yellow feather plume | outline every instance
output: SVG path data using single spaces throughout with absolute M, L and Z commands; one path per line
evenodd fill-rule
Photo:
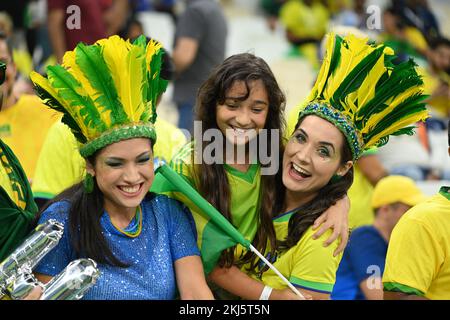
M 364 134 L 370 132 L 373 128 L 378 122 L 389 114 L 393 112 L 397 106 L 408 98 L 414 95 L 422 93 L 423 89 L 422 87 L 411 87 L 405 91 L 400 94 L 392 100 L 386 102 L 389 107 L 378 113 L 369 118 L 365 127 L 361 129 L 361 133 Z
M 30 74 L 30 78 L 32 82 L 40 87 L 44 90 L 62 105 L 71 115 L 74 119 L 81 118 L 81 117 L 75 109 L 68 105 L 68 103 L 64 100 L 59 98 L 57 91 L 51 86 L 49 80 L 45 78 L 37 72 L 33 71 Z M 78 124 L 83 132 L 86 136 L 89 132 L 89 128 L 86 127 L 83 122 Z
M 158 51 L 162 48 L 162 45 L 160 43 L 153 40 L 150 40 L 147 45 L 146 54 L 146 60 L 147 70 L 150 70 L 150 64 L 154 55 Z
M 375 90 L 376 84 L 380 78 L 386 71 L 384 56 L 382 55 L 377 62 L 363 82 L 358 90 L 357 89 L 358 95 L 358 104 L 361 108 L 363 106 L 375 96 Z
M 310 95 L 306 101 L 311 101 L 321 94 L 324 88 L 327 79 L 327 75 L 328 75 L 332 57 L 332 53 L 334 52 L 335 41 L 335 37 L 334 33 L 330 33 L 327 37 L 326 46 L 327 50 L 315 84 L 311 91 Z
M 335 70 L 334 74 L 332 74 L 328 80 L 326 88 L 324 94 L 324 98 L 327 100 L 331 98 L 344 80 L 353 69 L 368 55 L 376 49 L 376 48 L 366 45 L 368 39 L 357 38 L 353 35 L 346 36 L 346 41 L 347 45 L 340 45 L 340 59 L 339 66 Z
M 75 50 L 66 52 L 63 57 L 63 62 L 62 64 L 72 76 L 80 82 L 81 86 L 84 90 L 83 96 L 91 97 L 97 109 L 101 110 L 101 106 L 94 99 L 100 94 L 92 86 L 90 82 L 86 77 L 84 73 L 78 65 L 76 61 L 76 53 L 77 47 Z M 106 111 L 101 113 L 101 119 L 108 127 L 111 123 L 110 116 L 110 112 Z M 94 133 L 95 128 L 90 128 L 89 137 L 94 137 L 100 135 L 95 131 Z
M 128 40 L 126 41 L 117 36 L 113 36 L 108 39 L 108 41 L 104 40 L 97 41 L 98 44 L 102 46 L 103 52 L 103 56 L 112 76 L 125 112 L 132 121 L 138 122 L 141 115 L 145 111 L 145 106 L 142 100 L 142 87 L 145 80 L 145 69 L 143 65 L 145 57 L 145 52 L 143 47 L 132 45 Z
M 427 118 L 428 118 L 428 110 L 424 110 L 420 112 L 409 116 L 402 119 L 397 122 L 392 126 L 388 128 L 379 134 L 371 138 L 365 145 L 367 149 L 377 144 L 378 140 L 384 137 L 394 133 L 399 130 L 407 126 L 417 122 L 422 121 Z
M 130 119 L 137 122 L 145 110 L 145 105 L 142 99 L 142 87 L 146 78 L 145 68 L 146 58 L 144 48 L 137 46 L 133 46 L 128 54 L 127 61 L 127 70 L 126 74 L 129 78 L 124 88 L 119 91 L 125 91 L 129 98 L 124 106 L 124 111 L 128 114 Z

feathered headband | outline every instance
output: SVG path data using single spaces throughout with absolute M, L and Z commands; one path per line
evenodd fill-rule
M 343 38 L 332 33 L 328 35 L 327 51 L 315 84 L 307 100 L 307 105 L 299 114 L 298 120 L 308 115 L 315 115 L 327 120 L 335 125 L 345 136 L 351 149 L 354 160 L 358 159 L 363 151 L 375 146 L 381 146 L 387 143 L 390 135 L 413 134 L 414 126 L 406 127 L 419 121 L 423 121 L 429 116 L 423 101 L 427 96 L 423 94 L 423 82 L 415 69 L 415 64 L 412 60 L 396 65 L 391 62 L 395 57 L 392 49 L 383 45 L 378 45 L 367 43 L 368 39 L 357 38 L 353 35 L 349 35 Z
M 47 79 L 35 72 L 30 73 L 30 77 L 40 98 L 50 107 L 64 114 L 62 122 L 69 126 L 74 135 L 81 144 L 80 153 L 85 158 L 90 156 L 100 149 L 110 144 L 123 140 L 138 137 L 147 137 L 156 142 L 156 133 L 153 125 L 156 120 L 156 105 L 159 95 L 165 90 L 167 81 L 160 78 L 160 72 L 163 52 L 159 43 L 153 40 L 147 41 L 143 35 L 131 43 L 116 36 L 98 41 L 92 45 L 78 44 L 74 50 L 65 53 L 62 65 L 47 66 Z

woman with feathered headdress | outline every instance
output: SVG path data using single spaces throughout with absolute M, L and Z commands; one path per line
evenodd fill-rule
M 427 118 L 428 114 L 424 104 L 423 83 L 412 60 L 397 65 L 393 65 L 394 53 L 389 47 L 367 43 L 368 39 L 363 39 L 350 35 L 343 38 L 330 34 L 327 44 L 327 52 L 315 83 L 304 109 L 300 111 L 294 133 L 286 145 L 283 157 L 282 170 L 278 177 L 277 196 L 273 221 L 277 242 L 275 253 L 267 257 L 279 271 L 304 294 L 309 295 L 314 299 L 327 299 L 332 291 L 338 266 L 342 255 L 333 256 L 334 247 L 321 247 L 321 241 L 314 241 L 312 227 L 314 220 L 327 208 L 346 193 L 353 181 L 353 165 L 365 150 L 373 146 L 381 146 L 387 143 L 390 135 L 413 134 L 412 125 Z M 243 268 L 251 277 L 244 275 L 236 266 L 215 277 L 216 283 L 236 295 L 249 299 L 285 299 L 298 298 L 279 278 L 271 269 L 259 261 L 257 273 L 250 273 L 251 268 Z
M 213 297 L 203 276 L 203 270 L 188 210 L 179 203 L 166 197 L 148 192 L 153 181 L 153 147 L 156 141 L 154 125 L 156 118 L 156 101 L 166 86 L 160 75 L 162 52 L 160 44 L 155 41 L 146 42 L 145 37 L 140 37 L 132 43 L 114 36 L 89 46 L 81 43 L 72 51 L 65 52 L 63 64 L 47 67 L 47 79 L 36 73 L 31 73 L 31 78 L 41 99 L 50 107 L 63 113 L 62 122 L 68 125 L 81 145 L 79 150 L 82 157 L 86 159 L 86 179 L 62 193 L 45 208 L 38 222 L 55 219 L 64 223 L 65 227 L 64 235 L 56 248 L 42 260 L 35 270 L 39 279 L 44 282 L 48 281 L 76 257 L 90 257 L 98 263 L 101 275 L 96 284 L 83 298 L 88 299 L 174 299 L 178 291 L 181 299 L 207 299 Z

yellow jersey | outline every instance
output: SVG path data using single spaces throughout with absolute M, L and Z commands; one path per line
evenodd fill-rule
M 389 243 L 383 280 L 384 291 L 394 291 L 423 296 L 429 299 L 450 299 L 450 198 L 449 187 L 442 187 L 439 193 L 427 200 L 411 208 L 400 220 L 393 230 Z
M 342 253 L 334 257 L 333 254 L 339 244 L 337 240 L 327 247 L 323 247 L 323 242 L 333 233 L 330 229 L 315 241 L 312 237 L 315 231 L 310 226 L 302 236 L 296 245 L 284 251 L 277 252 L 275 257 L 269 258 L 269 261 L 274 259 L 273 265 L 296 287 L 327 294 L 331 294 L 336 278 L 336 272 L 342 257 Z M 277 240 L 285 240 L 288 233 L 288 223 L 295 210 L 280 215 L 273 219 Z M 260 276 L 251 274 L 252 277 L 275 289 L 282 289 L 287 288 L 287 284 L 281 280 L 273 270 L 269 269 Z
M 48 130 L 60 117 L 58 112 L 51 109 L 44 105 L 38 97 L 33 95 L 22 95 L 19 99 L 16 104 L 0 112 L 0 137 L 12 150 L 19 160 L 29 180 L 33 180 L 37 160 Z

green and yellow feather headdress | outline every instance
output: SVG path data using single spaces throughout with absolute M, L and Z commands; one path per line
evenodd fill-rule
M 413 134 L 414 126 L 409 126 L 419 121 L 423 121 L 429 116 L 423 101 L 427 96 L 423 94 L 423 82 L 415 70 L 415 63 L 411 60 L 395 66 L 392 62 L 395 57 L 392 49 L 382 44 L 376 45 L 364 39 L 349 35 L 343 38 L 330 32 L 328 36 L 327 49 L 317 80 L 307 100 L 306 106 L 299 114 L 299 120 L 308 115 L 316 115 L 331 122 L 339 128 L 348 141 L 354 160 L 358 159 L 362 152 L 374 146 L 382 146 L 388 142 L 389 135 Z
M 116 36 L 98 41 L 92 45 L 78 44 L 74 50 L 65 53 L 62 65 L 47 66 L 47 79 L 35 72 L 31 73 L 30 77 L 38 94 L 45 104 L 54 109 L 63 113 L 62 122 L 69 126 L 76 138 L 81 143 L 80 154 L 85 158 L 90 156 L 100 149 L 108 145 L 122 140 L 139 137 L 147 137 L 156 142 L 156 134 L 154 126 L 156 119 L 156 105 L 158 97 L 165 89 L 168 81 L 160 78 L 163 51 L 161 45 L 152 39 L 147 43 L 146 38 L 142 36 L 131 43 Z

